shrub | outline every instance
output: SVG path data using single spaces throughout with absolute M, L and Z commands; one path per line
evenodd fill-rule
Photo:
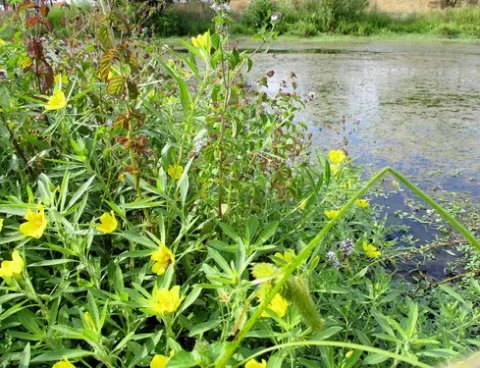
M 278 9 L 273 0 L 252 0 L 248 7 L 243 15 L 242 21 L 249 27 L 254 30 L 259 30 L 263 28 L 263 27 L 267 28 L 272 27 L 271 20 L 272 16 Z

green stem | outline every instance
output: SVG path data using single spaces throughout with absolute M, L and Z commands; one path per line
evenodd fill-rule
M 264 349 L 250 356 L 243 361 L 236 365 L 237 366 L 243 365 L 249 360 L 271 351 L 292 347 L 317 346 L 324 346 L 344 348 L 354 350 L 359 350 L 382 355 L 400 361 L 410 364 L 411 366 L 425 368 L 431 368 L 431 366 L 408 357 L 377 348 L 353 343 L 348 343 L 333 341 L 302 341 L 300 342 L 291 342 L 278 345 Z
M 380 171 L 368 181 L 366 185 L 357 192 L 340 210 L 337 216 L 329 222 L 324 227 L 308 244 L 283 271 L 280 279 L 265 297 L 262 302 L 254 311 L 241 330 L 232 342 L 228 344 L 223 354 L 218 360 L 215 365 L 216 368 L 223 368 L 227 363 L 247 334 L 252 328 L 261 314 L 269 304 L 273 298 L 285 285 L 288 279 L 299 266 L 307 260 L 315 249 L 320 246 L 321 242 L 330 230 L 339 220 L 343 218 L 349 209 L 354 205 L 355 201 L 363 195 L 383 177 L 389 173 L 402 183 L 421 199 L 427 203 L 468 240 L 473 247 L 480 251 L 480 244 L 473 234 L 472 234 L 442 207 L 420 189 L 395 170 L 388 166 Z

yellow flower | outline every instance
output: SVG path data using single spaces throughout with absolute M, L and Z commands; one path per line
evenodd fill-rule
M 19 229 L 22 234 L 26 236 L 30 236 L 37 239 L 41 238 L 47 226 L 47 221 L 46 217 L 44 213 L 44 209 L 42 205 L 38 205 L 36 213 L 29 209 L 28 209 L 24 219 L 28 220 L 20 225 Z
M 0 268 L 0 277 L 5 278 L 15 277 L 19 277 L 24 269 L 25 265 L 24 261 L 17 250 L 12 251 L 12 261 L 2 261 Z
M 273 298 L 267 308 L 268 309 L 274 312 L 278 317 L 282 318 L 286 313 L 288 306 L 288 301 L 283 297 L 279 294 L 277 293 Z M 263 311 L 261 315 L 261 317 L 270 317 L 270 316 L 267 311 Z
M 358 199 L 355 203 L 358 208 L 363 209 L 368 209 L 369 207 L 369 201 L 365 199 Z
M 342 150 L 332 150 L 328 152 L 328 157 L 331 163 L 335 164 L 339 164 L 343 162 L 347 157 L 344 151 Z
M 181 303 L 181 298 L 179 292 L 181 287 L 177 285 L 170 289 L 164 288 L 158 289 L 154 286 L 152 297 L 149 304 L 150 309 L 155 312 L 155 314 L 163 315 L 175 312 L 179 307 Z
M 377 247 L 372 244 L 366 243 L 368 242 L 363 242 L 363 245 L 362 245 L 365 255 L 370 258 L 376 258 L 380 257 L 381 253 L 381 252 Z
M 163 355 L 157 354 L 152 358 L 150 365 L 150 368 L 166 368 L 169 360 L 170 358 Z
M 324 212 L 325 216 L 330 220 L 331 220 L 338 216 L 340 210 L 327 210 L 325 211 Z
M 3 227 L 4 220 L 0 218 L 0 233 L 2 231 Z
M 18 63 L 19 66 L 24 69 L 30 67 L 32 64 L 32 60 L 29 56 L 22 58 Z
M 168 168 L 167 172 L 170 177 L 175 180 L 179 180 L 182 176 L 184 170 L 182 166 L 178 165 L 170 165 Z
M 210 36 L 208 32 L 207 32 L 202 35 L 197 35 L 197 37 L 192 37 L 191 40 L 193 46 L 197 48 L 208 49 L 209 44 L 210 40 Z
M 272 278 L 275 277 L 278 271 L 276 267 L 273 265 L 269 263 L 258 263 L 253 266 L 252 270 L 252 274 L 256 280 L 267 281 Z
M 255 360 L 255 359 L 251 359 L 245 364 L 245 368 L 265 368 L 267 367 L 267 363 L 263 358 L 261 363 Z
M 66 360 L 55 363 L 52 367 L 53 368 L 76 368 L 75 365 L 74 365 Z
M 165 244 L 160 244 L 159 248 L 151 254 L 151 258 L 154 262 L 152 269 L 152 271 L 158 275 L 164 274 L 169 265 L 174 263 L 175 259 L 174 255 L 169 248 L 164 245 Z
M 62 90 L 58 89 L 54 91 L 53 95 L 49 97 L 47 104 L 43 105 L 46 111 L 54 110 L 58 110 L 62 109 L 66 107 L 67 103 L 65 95 Z
M 104 233 L 105 234 L 111 233 L 115 231 L 118 225 L 118 223 L 115 216 L 113 211 L 109 212 L 111 213 L 105 213 L 100 217 L 100 221 L 101 223 L 96 226 L 96 229 Z
M 292 249 L 287 249 L 283 254 L 279 252 L 275 253 L 272 259 L 276 264 L 280 265 L 284 265 L 292 262 L 296 256 L 295 251 Z
M 6 45 L 6 42 L 2 39 L 0 39 L 0 47 Z
M 56 75 L 55 74 L 54 81 L 55 85 L 60 85 L 60 81 L 63 84 L 68 84 L 68 80 L 69 81 L 67 76 L 61 73 Z

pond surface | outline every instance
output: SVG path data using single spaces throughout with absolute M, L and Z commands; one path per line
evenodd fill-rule
M 438 199 L 458 202 L 464 207 L 479 206 L 480 195 L 480 44 L 444 42 L 383 42 L 351 42 L 315 44 L 275 44 L 269 53 L 255 56 L 254 70 L 248 78 L 252 83 L 271 69 L 276 73 L 269 80 L 268 94 L 277 94 L 284 80 L 290 85 L 292 72 L 296 74 L 297 92 L 303 96 L 314 93 L 315 97 L 298 116 L 298 120 L 306 122 L 315 147 L 326 153 L 330 149 L 344 148 L 360 164 L 366 166 L 368 175 L 387 165 L 396 168 L 428 193 Z M 393 192 L 385 198 L 379 197 L 373 201 L 383 207 L 382 215 L 388 215 L 390 225 L 406 225 L 410 230 L 391 233 L 398 245 L 408 245 L 407 238 L 418 239 L 418 245 L 435 242 L 439 233 L 437 227 L 430 222 L 415 221 L 428 209 L 412 206 L 409 192 Z M 438 279 L 449 276 L 449 262 L 458 257 L 458 252 L 440 248 L 429 262 L 414 261 L 405 268 L 409 273 L 418 267 L 423 272 Z M 412 217 L 396 216 L 399 212 L 410 213 Z M 291 87 L 282 89 L 291 93 Z
M 249 78 L 254 79 L 273 69 L 275 74 L 269 81 L 269 92 L 273 94 L 279 90 L 283 79 L 289 83 L 292 70 L 296 74 L 298 86 L 297 91 L 303 96 L 313 91 L 315 98 L 299 115 L 298 119 L 306 122 L 313 137 L 314 145 L 323 151 L 334 148 L 345 148 L 358 164 L 369 164 L 373 170 L 389 165 L 399 170 L 432 195 L 448 197 L 452 191 L 459 193 L 469 201 L 477 202 L 480 196 L 480 48 L 479 43 L 374 41 L 364 42 L 274 44 L 269 53 L 255 56 L 254 69 Z

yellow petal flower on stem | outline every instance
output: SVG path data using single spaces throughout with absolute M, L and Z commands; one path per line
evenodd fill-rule
M 206 32 L 202 35 L 197 35 L 196 37 L 192 37 L 191 40 L 192 43 L 194 47 L 198 48 L 207 49 L 207 48 L 209 45 L 209 34 L 210 33 Z
M 328 157 L 331 163 L 335 164 L 339 164 L 343 162 L 347 157 L 344 151 L 342 150 L 332 150 L 328 152 Z
M 59 110 L 65 108 L 67 104 L 67 101 L 64 93 L 62 90 L 56 89 L 58 90 L 55 90 L 52 96 L 50 96 L 47 102 L 48 103 L 44 105 L 45 110 L 48 111 L 55 110 Z
M 277 293 L 273 298 L 267 308 L 268 309 L 274 312 L 277 316 L 281 318 L 286 314 L 288 307 L 288 301 L 283 297 L 279 294 Z M 262 312 L 261 317 L 270 317 L 270 315 L 266 310 Z
M 157 354 L 152 358 L 152 359 L 150 363 L 150 368 L 166 368 L 169 360 L 170 358 L 163 355 Z
M 355 203 L 358 208 L 363 209 L 368 209 L 369 207 L 369 201 L 365 199 L 358 199 Z
M 170 165 L 167 170 L 167 172 L 170 177 L 175 180 L 179 180 L 182 176 L 184 170 L 182 166 L 178 165 Z
M 42 236 L 47 226 L 47 221 L 46 217 L 44 213 L 44 209 L 42 205 L 39 205 L 36 213 L 32 211 L 33 210 L 28 209 L 24 219 L 27 221 L 22 223 L 19 228 L 20 231 L 23 235 L 32 237 L 38 239 Z
M 61 73 L 56 75 L 55 74 L 54 81 L 55 85 L 60 85 L 60 81 L 63 84 L 68 84 L 68 80 L 69 82 L 67 75 Z
M 3 227 L 4 220 L 0 218 L 0 233 L 2 231 Z
M 245 364 L 245 368 L 265 368 L 267 367 L 267 363 L 263 358 L 261 362 L 261 363 L 255 360 L 255 359 L 251 359 Z
M 113 211 L 109 212 L 111 213 L 104 213 L 100 218 L 100 224 L 96 225 L 96 229 L 104 233 L 105 234 L 111 233 L 115 231 L 118 225 L 118 223 L 115 216 Z
M 19 66 L 24 69 L 25 69 L 31 66 L 32 64 L 32 60 L 29 56 L 23 58 L 18 62 L 18 66 Z
M 17 250 L 12 251 L 12 261 L 3 261 L 0 266 L 0 277 L 5 278 L 15 277 L 19 277 L 23 271 L 25 267 L 24 261 Z
M 55 363 L 52 367 L 53 368 L 76 368 L 75 365 L 74 365 L 66 360 Z
M 325 211 L 324 212 L 325 216 L 330 220 L 331 220 L 338 216 L 340 210 L 327 210 Z
M 154 287 L 151 299 L 149 305 L 150 309 L 159 315 L 163 315 L 175 312 L 179 307 L 181 303 L 180 290 L 180 286 L 176 285 L 171 289 L 164 288 L 158 289 Z
M 269 263 L 258 263 L 253 266 L 252 270 L 252 274 L 256 280 L 264 280 L 264 281 L 272 278 L 276 276 L 278 272 L 278 269 L 273 265 Z
M 363 245 L 362 245 L 365 255 L 370 258 L 376 258 L 380 257 L 381 253 L 381 252 L 377 247 L 372 244 L 366 243 L 368 242 L 363 242 Z
M 166 270 L 169 266 L 175 262 L 175 257 L 171 250 L 163 244 L 160 244 L 159 248 L 151 254 L 151 258 L 154 262 L 152 269 L 152 271 L 158 275 L 164 274 Z

